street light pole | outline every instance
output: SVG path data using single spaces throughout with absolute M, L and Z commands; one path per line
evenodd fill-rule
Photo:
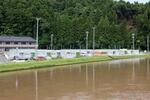
M 53 48 L 53 34 L 51 34 L 51 51 Z
M 135 47 L 135 33 L 132 33 L 133 44 L 133 48 L 132 48 L 134 51 Z
M 87 30 L 86 32 L 86 49 L 88 49 L 88 36 L 89 32 Z
M 37 22 L 37 27 L 36 40 L 36 46 L 37 44 L 36 48 L 37 50 L 39 45 L 38 42 L 39 28 L 39 22 L 41 18 L 36 18 Z
M 93 50 L 95 50 L 95 29 L 97 28 L 93 27 Z

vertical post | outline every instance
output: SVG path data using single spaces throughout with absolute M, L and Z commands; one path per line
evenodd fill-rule
M 51 34 L 51 51 L 53 48 L 53 34 Z
M 70 43 L 70 49 L 72 49 L 72 45 Z
M 134 51 L 135 47 L 135 42 L 134 44 L 135 40 L 135 34 L 133 32 L 132 36 L 133 42 L 133 48 L 132 48 Z
M 39 28 L 39 22 L 40 18 L 36 18 L 37 22 L 37 27 L 36 40 L 36 48 L 37 50 L 39 45 L 38 42 Z
M 61 51 L 63 48 L 62 43 L 61 45 Z
M 147 52 L 149 52 L 149 34 L 147 37 Z
M 93 27 L 93 50 L 95 50 L 95 29 L 97 28 Z
M 89 32 L 87 30 L 86 35 L 86 49 L 88 49 L 88 36 Z

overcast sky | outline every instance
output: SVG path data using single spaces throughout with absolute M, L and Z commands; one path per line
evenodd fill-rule
M 134 3 L 134 1 L 138 1 L 140 3 L 145 3 L 150 1 L 150 0 L 125 0 L 123 1 L 128 1 L 132 3 Z

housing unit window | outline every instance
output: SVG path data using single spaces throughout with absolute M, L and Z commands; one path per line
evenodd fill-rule
M 29 41 L 29 45 L 32 45 L 31 41 L 30 43 Z
M 18 44 L 18 42 L 14 42 L 14 44 Z
M 6 44 L 10 44 L 10 42 L 6 42 Z
M 31 42 L 28 44 L 32 45 L 35 45 L 35 42 Z
M 26 43 L 27 42 L 22 42 L 21 44 L 25 45 Z

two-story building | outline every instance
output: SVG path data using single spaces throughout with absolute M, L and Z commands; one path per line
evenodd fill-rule
M 0 36 L 0 51 L 9 51 L 11 49 L 35 49 L 37 47 L 36 42 L 36 40 L 30 37 L 23 37 L 9 36 Z

